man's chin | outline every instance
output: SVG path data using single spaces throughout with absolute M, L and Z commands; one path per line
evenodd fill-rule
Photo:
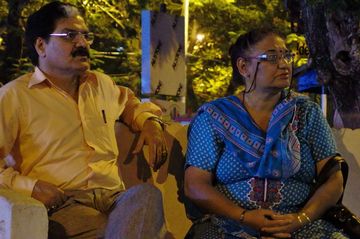
M 78 68 L 77 67 L 78 71 L 83 72 L 85 72 L 89 70 L 90 68 L 90 63 L 88 62 L 82 62 Z

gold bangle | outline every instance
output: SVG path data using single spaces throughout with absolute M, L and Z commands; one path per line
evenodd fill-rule
M 240 223 L 244 221 L 245 217 L 245 214 L 247 211 L 245 208 L 240 215 L 239 217 L 239 221 Z
M 305 219 L 309 222 L 307 223 L 311 223 L 312 222 L 310 218 L 309 218 L 305 212 L 302 212 L 301 215 L 305 217 Z
M 297 215 L 297 218 L 301 225 L 304 223 L 302 221 L 300 215 Z

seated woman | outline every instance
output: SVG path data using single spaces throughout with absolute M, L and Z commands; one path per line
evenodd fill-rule
M 234 77 L 241 75 L 245 82 L 245 90 L 241 93 L 213 101 L 202 106 L 190 126 L 185 175 L 185 193 L 201 212 L 201 216 L 196 219 L 186 238 L 291 238 L 348 238 L 328 222 L 320 218 L 325 211 L 337 202 L 341 195 L 343 179 L 340 171 L 334 174 L 309 198 L 312 182 L 327 160 L 336 154 L 335 144 L 331 131 L 318 106 L 307 98 L 284 90 L 289 87 L 292 74 L 292 57 L 280 35 L 272 31 L 262 29 L 252 31 L 239 37 L 230 50 Z

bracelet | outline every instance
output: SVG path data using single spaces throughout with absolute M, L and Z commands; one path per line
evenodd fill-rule
M 245 208 L 240 215 L 239 218 L 239 222 L 243 222 L 245 218 L 245 214 L 247 211 Z
M 312 222 L 310 218 L 309 218 L 305 212 L 302 212 L 301 215 L 305 217 L 305 219 L 309 222 L 307 223 L 311 223 Z
M 310 223 L 313 222 L 311 220 L 305 212 L 302 212 L 298 214 L 297 217 L 297 218 L 301 225 L 302 223 L 303 225 L 303 222 L 301 218 L 302 215 L 306 220 L 309 224 Z
M 301 225 L 303 225 L 303 223 L 301 219 L 300 215 L 297 215 L 297 218 Z
M 161 127 L 164 132 L 165 128 L 165 122 L 158 117 L 153 116 L 148 118 L 145 120 L 149 120 L 154 121 L 160 124 Z

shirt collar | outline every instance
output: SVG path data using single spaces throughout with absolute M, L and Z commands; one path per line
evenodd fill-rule
M 29 89 L 30 88 L 35 85 L 37 85 L 43 83 L 48 84 L 48 86 L 51 86 L 52 83 L 47 78 L 43 72 L 37 67 L 36 66 L 34 72 L 32 75 L 30 80 L 28 84 Z M 85 82 L 86 81 L 93 82 L 91 83 L 96 83 L 97 79 L 95 73 L 91 72 L 92 71 L 87 71 L 84 75 L 80 80 L 80 84 Z
M 30 82 L 29 80 L 28 87 L 31 88 L 33 86 L 41 83 L 47 81 L 47 79 L 43 72 L 37 67 L 35 67 L 35 70 L 31 77 Z

